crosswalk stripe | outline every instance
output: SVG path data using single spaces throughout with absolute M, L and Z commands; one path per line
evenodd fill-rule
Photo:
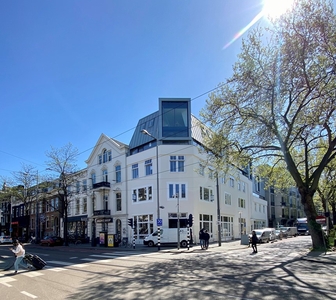
M 21 274 L 27 277 L 33 278 L 34 277 L 42 276 L 44 274 L 36 271 L 32 272 L 26 272 Z

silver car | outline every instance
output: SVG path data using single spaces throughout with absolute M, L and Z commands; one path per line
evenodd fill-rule
M 0 244 L 8 243 L 12 243 L 12 238 L 9 236 L 0 236 Z

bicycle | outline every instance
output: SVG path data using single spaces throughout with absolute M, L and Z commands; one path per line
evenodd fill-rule
M 121 247 L 127 248 L 131 248 L 134 246 L 132 244 L 127 241 L 129 240 L 123 239 L 121 245 Z

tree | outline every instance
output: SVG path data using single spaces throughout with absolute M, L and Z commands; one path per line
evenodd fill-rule
M 293 185 L 297 186 L 310 229 L 313 248 L 324 248 L 322 229 L 316 222 L 317 212 L 313 201 L 313 197 L 319 185 L 319 180 L 324 169 L 336 155 L 335 121 L 336 96 L 336 21 L 331 2 L 324 0 L 295 0 L 291 11 L 274 20 L 268 28 L 258 27 L 250 32 L 242 44 L 242 50 L 233 69 L 233 75 L 215 91 L 210 94 L 205 107 L 201 113 L 203 119 L 216 133 L 216 138 L 221 138 L 222 151 L 226 160 L 235 165 L 245 165 L 251 158 L 254 166 L 269 165 L 269 168 L 259 168 L 268 172 L 260 176 L 270 178 L 270 182 L 277 182 L 283 179 L 276 174 L 280 170 L 287 170 Z M 317 156 L 321 144 L 324 145 L 323 156 Z
M 335 226 L 336 216 L 336 159 L 334 159 L 324 170 L 321 176 L 320 182 L 319 186 L 317 190 L 318 196 L 318 200 L 320 200 L 320 204 L 323 211 L 327 212 L 333 216 L 334 224 Z M 331 217 L 327 217 L 327 222 L 329 222 L 329 228 L 333 228 L 332 227 Z
M 60 212 L 63 218 L 64 240 L 64 245 L 68 247 L 68 209 L 71 202 L 73 190 L 71 187 L 77 182 L 78 176 L 77 170 L 76 159 L 78 155 L 78 150 L 73 147 L 71 143 L 68 144 L 58 149 L 51 146 L 51 150 L 46 152 L 46 156 L 50 159 L 46 163 L 48 170 L 58 174 L 58 179 L 53 178 L 49 181 L 59 181 L 54 191 L 56 191 L 60 204 Z
M 36 173 L 35 168 L 29 165 L 23 164 L 22 165 L 21 171 L 16 172 L 12 172 L 12 178 L 4 179 L 3 180 L 7 188 L 4 188 L 0 196 L 0 201 L 2 200 L 7 202 L 14 206 L 14 204 L 21 203 L 23 204 L 24 208 L 25 225 L 26 239 L 29 230 L 30 222 L 29 224 L 30 216 L 31 212 L 34 206 L 36 191 L 37 188 L 36 183 Z

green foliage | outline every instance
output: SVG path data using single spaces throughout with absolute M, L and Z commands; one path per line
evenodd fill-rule
M 307 217 L 313 221 L 316 217 L 316 210 L 312 199 L 319 185 L 320 178 L 324 168 L 336 157 L 336 73 L 335 69 L 336 45 L 336 21 L 331 2 L 323 0 L 296 0 L 292 11 L 275 20 L 268 28 L 258 27 L 250 32 L 243 42 L 241 52 L 233 70 L 233 75 L 214 92 L 210 95 L 205 108 L 201 113 L 203 119 L 215 133 L 215 142 L 209 142 L 208 148 L 214 147 L 219 154 L 222 146 L 225 154 L 223 158 L 226 162 L 236 166 L 243 166 L 247 158 L 252 160 L 255 168 L 263 177 L 267 176 L 272 184 L 277 183 L 279 187 L 294 184 L 298 187 Z M 322 234 L 312 235 L 320 239 L 314 243 L 317 248 L 321 244 Z

